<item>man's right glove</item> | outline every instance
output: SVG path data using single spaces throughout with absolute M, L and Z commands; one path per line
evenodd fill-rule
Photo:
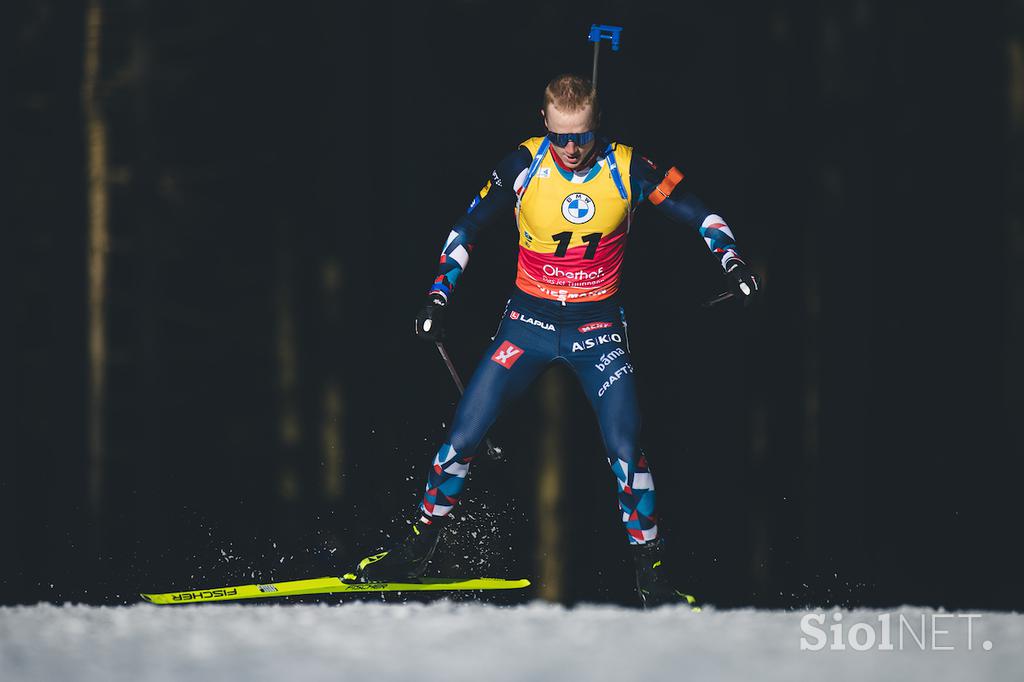
M 436 294 L 432 294 L 417 315 L 415 323 L 415 333 L 417 337 L 432 342 L 437 342 L 444 339 L 444 316 L 446 302 L 444 298 Z
M 747 265 L 740 260 L 736 259 L 731 261 L 728 265 L 727 273 L 732 281 L 737 293 L 743 301 L 744 305 L 749 305 L 760 294 L 760 284 L 759 279 Z

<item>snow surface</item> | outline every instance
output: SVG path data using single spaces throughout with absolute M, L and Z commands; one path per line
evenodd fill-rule
M 951 651 L 931 649 L 931 618 L 936 611 L 907 607 L 892 612 L 894 650 L 800 651 L 801 621 L 806 611 L 706 610 L 698 614 L 670 607 L 648 612 L 609 606 L 584 605 L 571 609 L 544 603 L 510 607 L 440 601 L 431 603 L 389 604 L 373 603 L 323 604 L 151 606 L 146 604 L 116 607 L 38 605 L 0 608 L 0 681 L 77 680 L 112 682 L 123 680 L 411 680 L 418 679 L 494 681 L 521 680 L 795 680 L 1024 680 L 1024 615 L 986 612 L 971 620 L 971 650 L 967 649 L 967 618 L 943 616 L 938 622 L 938 646 L 953 646 Z M 928 631 L 924 651 L 907 632 L 901 651 L 896 633 L 900 613 L 920 631 L 920 616 L 926 615 Z M 879 611 L 841 611 L 843 628 L 864 621 L 880 632 Z M 823 629 L 833 624 L 834 611 L 828 611 Z

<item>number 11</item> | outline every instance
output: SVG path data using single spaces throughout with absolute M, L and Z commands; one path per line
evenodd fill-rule
M 583 256 L 584 259 L 594 259 L 601 237 L 601 233 L 591 233 L 581 237 L 581 241 L 587 243 L 587 248 Z M 559 243 L 555 252 L 555 257 L 565 257 L 572 237 L 573 233 L 569 231 L 565 231 L 551 236 Z

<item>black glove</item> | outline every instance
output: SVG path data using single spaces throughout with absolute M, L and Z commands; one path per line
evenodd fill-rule
M 733 284 L 735 289 L 736 295 L 743 300 L 744 305 L 748 305 L 760 294 L 760 284 L 759 279 L 747 265 L 741 261 L 737 260 L 732 260 L 727 267 L 727 273 Z
M 436 294 L 431 294 L 428 299 L 417 315 L 415 323 L 415 333 L 417 337 L 432 342 L 437 342 L 444 339 L 444 316 L 446 302 L 444 298 Z

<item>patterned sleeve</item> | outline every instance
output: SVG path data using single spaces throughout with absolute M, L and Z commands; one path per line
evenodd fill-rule
M 710 212 L 698 197 L 680 185 L 685 175 L 673 166 L 663 173 L 650 159 L 634 153 L 630 171 L 633 194 L 637 203 L 647 199 L 671 220 L 688 225 L 697 230 L 713 254 L 718 258 L 724 269 L 728 270 L 733 262 L 743 262 L 730 227 L 720 215 Z
M 525 148 L 520 147 L 501 161 L 492 172 L 491 177 L 473 199 L 466 212 L 453 226 L 441 252 L 438 272 L 429 293 L 440 296 L 447 301 L 454 289 L 457 279 L 465 269 L 480 230 L 497 222 L 502 215 L 508 215 L 515 205 L 514 181 L 530 164 L 531 156 Z

